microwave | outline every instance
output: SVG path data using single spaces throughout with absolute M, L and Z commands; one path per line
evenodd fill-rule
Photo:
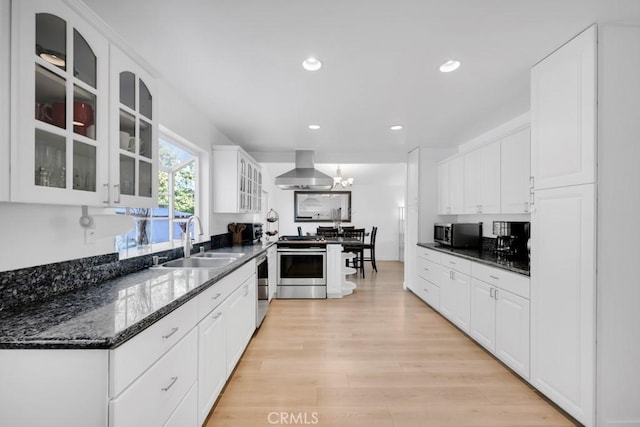
M 481 246 L 482 236 L 482 222 L 478 223 L 438 223 L 434 224 L 434 241 L 439 244 L 455 248 L 476 248 Z

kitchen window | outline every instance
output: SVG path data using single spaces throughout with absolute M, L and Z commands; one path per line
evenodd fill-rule
M 182 246 L 182 238 L 188 218 L 193 215 L 199 215 L 199 199 L 198 195 L 200 171 L 200 156 L 204 152 L 192 144 L 175 134 L 161 127 L 160 132 L 159 145 L 158 208 L 119 208 L 116 213 L 132 215 L 136 222 L 136 228 L 127 234 L 116 236 L 116 249 L 122 258 L 174 248 Z M 191 233 L 195 224 L 191 223 Z

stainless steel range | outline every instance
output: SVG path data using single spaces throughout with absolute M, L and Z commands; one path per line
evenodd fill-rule
M 327 281 L 326 266 L 326 241 L 312 236 L 282 236 L 277 243 L 278 274 L 277 279 L 277 299 L 308 299 L 312 298 L 323 299 L 327 297 L 326 285 Z

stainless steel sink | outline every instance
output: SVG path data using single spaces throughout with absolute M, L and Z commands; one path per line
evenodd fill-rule
M 212 258 L 194 257 L 177 259 L 164 263 L 159 266 L 161 268 L 178 268 L 217 269 L 221 269 L 234 262 L 237 258 L 227 256 L 223 258 Z
M 220 259 L 231 258 L 235 260 L 242 257 L 246 254 L 242 253 L 234 253 L 212 252 L 206 252 L 204 253 L 200 253 L 192 255 L 194 257 L 210 259 Z

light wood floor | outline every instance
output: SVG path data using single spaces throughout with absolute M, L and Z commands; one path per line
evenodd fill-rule
M 403 264 L 396 262 L 379 262 L 379 274 L 371 273 L 368 267 L 366 279 L 357 279 L 358 288 L 353 295 L 341 299 L 325 300 L 273 300 L 263 326 L 256 333 L 208 420 L 206 427 L 241 426 L 302 425 L 363 427 L 464 426 L 508 427 L 523 426 L 570 426 L 574 424 L 460 331 L 411 293 L 402 289 Z

